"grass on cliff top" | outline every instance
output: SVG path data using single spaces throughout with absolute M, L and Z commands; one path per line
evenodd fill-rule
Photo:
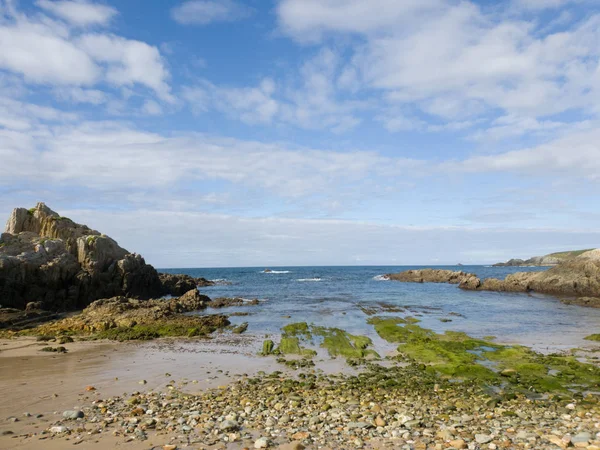
M 448 331 L 441 335 L 413 324 L 406 324 L 403 319 L 374 317 L 369 320 L 381 337 L 390 342 L 399 343 L 398 352 L 408 360 L 427 365 L 428 369 L 446 378 L 466 379 L 496 385 L 506 385 L 518 390 L 540 392 L 564 392 L 570 389 L 587 389 L 600 387 L 600 368 L 580 362 L 572 356 L 558 355 L 542 355 L 522 346 L 506 346 L 493 343 L 488 340 L 475 339 L 464 333 Z
M 573 258 L 579 256 L 584 253 L 595 249 L 585 249 L 583 250 L 569 251 L 552 253 L 545 256 L 559 258 Z

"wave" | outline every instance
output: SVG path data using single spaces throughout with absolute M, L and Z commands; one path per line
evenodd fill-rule
M 316 277 L 314 278 L 309 278 L 297 279 L 298 282 L 320 282 L 322 279 L 320 277 Z
M 216 285 L 230 285 L 234 283 L 224 278 L 219 278 L 217 279 L 211 279 L 210 281 Z
M 373 277 L 373 280 L 380 281 L 388 281 L 390 280 L 388 276 L 386 275 L 377 275 Z
M 290 273 L 290 271 L 286 271 L 268 270 L 264 270 L 260 273 L 277 274 L 285 274 Z

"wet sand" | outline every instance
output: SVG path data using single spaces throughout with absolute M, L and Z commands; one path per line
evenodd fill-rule
M 95 400 L 137 391 L 142 392 L 164 389 L 170 381 L 176 380 L 181 389 L 191 393 L 222 386 L 242 377 L 255 375 L 261 372 L 290 372 L 272 357 L 257 356 L 264 336 L 243 335 L 216 335 L 214 339 L 169 339 L 138 343 L 132 342 L 119 343 L 108 341 L 87 341 L 64 344 L 69 353 L 61 354 L 41 352 L 40 348 L 57 345 L 51 342 L 37 342 L 35 338 L 1 339 L 0 344 L 0 432 L 12 431 L 12 435 L 0 435 L 0 450 L 17 449 L 65 449 L 66 441 L 40 440 L 40 436 L 28 438 L 27 434 L 40 433 L 61 418 L 63 411 L 76 409 Z M 107 449 L 125 445 L 132 449 L 153 447 L 147 443 L 133 442 L 125 444 L 122 438 L 103 435 L 100 441 L 97 436 L 87 436 L 84 442 L 76 442 L 79 449 Z M 352 372 L 341 359 L 321 358 L 316 357 L 317 370 L 326 373 Z M 17 422 L 10 421 L 8 417 L 17 417 Z M 44 417 L 36 418 L 40 413 Z

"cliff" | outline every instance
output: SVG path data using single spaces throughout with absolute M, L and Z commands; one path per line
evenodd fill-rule
M 163 281 L 153 266 L 147 264 L 141 256 L 123 249 L 111 238 L 54 212 L 43 203 L 38 203 L 36 207 L 31 209 L 18 208 L 13 211 L 6 225 L 6 232 L 0 236 L 0 306 L 24 309 L 29 302 L 36 302 L 40 308 L 55 310 L 81 309 L 97 299 L 121 296 L 143 299 L 155 298 L 167 294 L 179 295 L 195 286 L 194 280 L 189 277 L 169 276 L 163 275 Z
M 518 259 L 512 259 L 506 262 L 494 264 L 495 267 L 510 266 L 520 266 L 524 267 L 533 266 L 555 266 L 564 261 L 577 257 L 586 252 L 587 252 L 593 249 L 587 249 L 585 250 L 581 250 L 558 252 L 542 256 L 535 256 L 526 260 Z

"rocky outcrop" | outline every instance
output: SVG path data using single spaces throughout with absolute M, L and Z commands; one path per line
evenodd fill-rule
M 194 278 L 188 275 L 180 274 L 171 274 L 161 273 L 158 275 L 163 286 L 163 293 L 166 295 L 179 296 L 184 294 L 194 288 L 199 287 L 213 286 L 214 283 L 204 278 Z
M 394 274 L 389 274 L 385 276 L 387 279 L 396 281 L 422 283 L 426 282 L 458 284 L 464 284 L 475 288 L 479 286 L 480 280 L 473 274 L 460 271 L 455 271 L 440 269 L 421 269 L 417 270 L 410 270 Z
M 520 259 L 511 259 L 507 262 L 494 264 L 495 267 L 518 267 L 539 266 L 544 267 L 555 266 L 567 260 L 575 258 L 590 250 L 578 250 L 576 251 L 570 251 L 554 253 L 543 256 L 535 256 L 526 260 Z
M 142 299 L 157 298 L 167 294 L 180 295 L 195 287 L 194 283 L 180 276 L 170 275 L 168 284 L 163 285 L 157 271 L 139 255 L 131 253 L 121 247 L 111 238 L 87 227 L 60 216 L 41 202 L 30 210 L 18 208 L 13 211 L 6 226 L 6 232 L 0 236 L 0 307 L 23 309 L 30 302 L 40 302 L 45 310 L 60 310 L 81 309 L 96 299 L 123 296 Z
M 186 329 L 207 328 L 206 332 L 211 332 L 215 329 L 224 327 L 230 324 L 226 317 L 222 315 L 187 316 L 182 314 L 203 309 L 208 305 L 210 298 L 200 294 L 195 287 L 179 298 L 168 300 L 148 300 L 144 301 L 123 297 L 117 297 L 98 300 L 92 303 L 79 314 L 72 316 L 47 324 L 38 326 L 35 331 L 41 335 L 57 335 L 65 333 L 98 333 L 117 329 L 126 330 L 135 327 L 157 327 L 182 326 Z
M 542 272 L 520 272 L 508 275 L 505 279 L 490 278 L 481 280 L 476 275 L 459 271 L 454 271 L 435 269 L 410 270 L 396 274 L 387 275 L 387 279 L 408 282 L 429 282 L 459 284 L 460 289 L 471 290 L 524 293 L 535 292 L 559 297 L 566 303 L 594 307 L 600 307 L 600 249 L 583 252 L 576 257 L 565 260 L 558 265 Z
M 535 292 L 563 297 L 577 298 L 582 297 L 591 297 L 596 298 L 600 297 L 600 259 L 594 259 L 595 253 L 591 253 L 588 257 L 585 253 L 580 256 L 563 262 L 557 266 L 543 272 L 521 272 L 509 275 L 504 280 L 494 279 L 486 279 L 475 289 L 506 292 Z M 460 286 L 466 289 L 470 287 Z

